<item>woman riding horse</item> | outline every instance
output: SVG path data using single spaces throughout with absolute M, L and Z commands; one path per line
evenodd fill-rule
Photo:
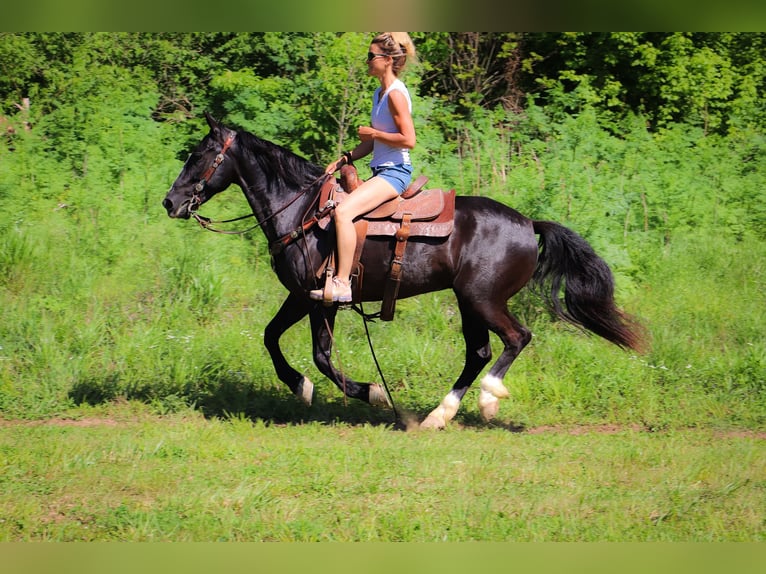
M 326 173 L 332 174 L 345 164 L 373 153 L 371 164 L 373 177 L 360 184 L 349 197 L 337 206 L 334 217 L 337 237 L 338 261 L 337 273 L 333 278 L 331 297 L 334 302 L 350 303 L 352 299 L 350 279 L 353 258 L 357 240 L 353 219 L 404 193 L 412 177 L 412 168 L 409 151 L 415 146 L 416 136 L 411 113 L 411 100 L 408 90 L 399 77 L 409 58 L 414 58 L 415 52 L 413 44 L 408 34 L 387 32 L 376 36 L 372 41 L 367 56 L 368 74 L 379 79 L 380 85 L 374 92 L 370 126 L 360 126 L 357 131 L 362 142 L 341 158 L 327 166 Z M 310 292 L 311 299 L 324 300 L 324 289 L 317 289 Z

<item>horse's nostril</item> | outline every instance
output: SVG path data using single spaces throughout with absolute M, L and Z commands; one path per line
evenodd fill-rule
M 172 202 L 167 198 L 165 198 L 162 203 L 163 207 L 167 210 L 169 211 L 173 206 Z

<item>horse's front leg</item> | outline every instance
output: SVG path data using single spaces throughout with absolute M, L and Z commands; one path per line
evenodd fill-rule
M 314 385 L 307 377 L 290 366 L 282 352 L 279 343 L 281 336 L 292 326 L 306 316 L 311 308 L 311 304 L 303 297 L 296 296 L 291 293 L 283 303 L 278 312 L 265 328 L 264 335 L 264 343 L 271 357 L 277 375 L 301 401 L 310 407 L 313 397 Z
M 381 385 L 373 383 L 360 383 L 350 378 L 344 373 L 336 369 L 332 363 L 333 331 L 337 312 L 337 306 L 327 307 L 317 303 L 310 313 L 310 317 L 312 329 L 313 353 L 314 361 L 320 372 L 330 379 L 348 397 L 362 400 L 374 406 L 393 408 L 384 389 Z

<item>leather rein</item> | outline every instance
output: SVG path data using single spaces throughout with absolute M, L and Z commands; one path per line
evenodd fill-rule
M 221 150 L 216 156 L 213 162 L 203 174 L 201 178 L 195 185 L 189 208 L 190 215 L 194 218 L 203 229 L 217 233 L 231 235 L 239 235 L 247 233 L 261 227 L 267 222 L 286 209 L 303 196 L 314 186 L 321 181 L 323 182 L 332 175 L 324 174 L 316 178 L 304 187 L 293 199 L 264 219 L 256 222 L 253 226 L 243 230 L 232 231 L 217 229 L 211 225 L 231 223 L 257 216 L 253 213 L 235 218 L 215 221 L 198 214 L 197 210 L 203 204 L 198 194 L 202 192 L 219 166 L 224 162 L 226 153 L 234 141 L 236 133 L 228 136 Z M 304 221 L 301 226 L 273 242 L 270 247 L 270 253 L 275 254 L 281 252 L 284 248 L 298 238 L 302 236 L 304 232 L 317 223 L 324 213 L 319 213 L 307 220 L 304 215 Z M 320 185 L 317 194 L 317 201 L 319 197 Z M 249 187 L 244 185 L 243 189 Z

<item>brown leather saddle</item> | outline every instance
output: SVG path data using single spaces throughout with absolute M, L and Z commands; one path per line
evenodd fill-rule
M 451 234 L 454 226 L 455 190 L 422 189 L 427 182 L 427 177 L 421 176 L 414 180 L 402 195 L 383 204 L 356 220 L 357 243 L 352 270 L 353 303 L 358 303 L 361 299 L 363 276 L 363 266 L 360 262 L 366 236 L 389 236 L 395 239 L 395 247 L 380 313 L 381 320 L 392 321 L 402 272 L 407 241 L 413 237 L 446 237 Z M 341 170 L 340 180 L 330 179 L 321 190 L 319 206 L 337 205 L 357 187 L 359 182 L 356 170 L 352 165 L 345 165 Z M 330 283 L 334 269 L 335 252 L 320 267 L 318 277 L 325 274 L 325 304 L 332 304 Z M 329 229 L 332 213 L 329 209 L 327 214 L 318 220 L 318 225 L 323 229 Z

